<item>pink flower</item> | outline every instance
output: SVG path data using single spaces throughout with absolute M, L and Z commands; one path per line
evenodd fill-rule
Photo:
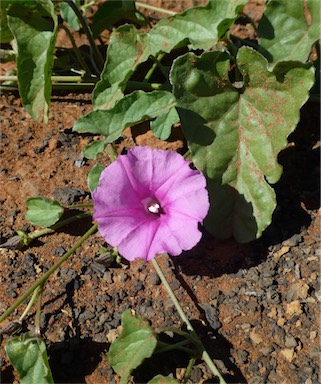
M 120 155 L 117 160 L 104 169 L 100 176 L 99 185 L 93 192 L 94 208 L 93 219 L 98 222 L 98 230 L 107 243 L 117 248 L 122 256 L 131 261 L 137 258 L 142 258 L 148 261 L 154 258 L 156 254 L 167 253 L 178 256 L 183 250 L 189 250 L 198 243 L 202 235 L 198 228 L 198 223 L 203 221 L 209 209 L 209 202 L 205 178 L 201 172 L 191 169 L 188 162 L 179 154 L 173 151 L 158 150 L 147 147 L 136 147 L 128 151 L 128 155 Z

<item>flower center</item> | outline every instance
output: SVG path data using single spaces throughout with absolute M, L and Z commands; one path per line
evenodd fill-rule
M 144 199 L 143 203 L 145 207 L 146 210 L 151 213 L 158 216 L 163 213 L 164 213 L 162 208 L 159 202 L 154 198 L 146 198 L 148 199 Z

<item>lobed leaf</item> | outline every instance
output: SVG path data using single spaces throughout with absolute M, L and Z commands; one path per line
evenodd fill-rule
M 189 42 L 192 49 L 209 49 L 215 46 L 218 41 L 227 31 L 241 12 L 247 0 L 217 0 L 213 1 L 209 1 L 207 5 L 191 8 L 182 13 L 162 20 L 149 32 L 150 38 L 150 51 L 153 56 L 160 52 L 169 52 L 174 48 L 176 48 Z
M 94 134 L 101 134 L 107 136 L 105 143 L 106 142 L 110 143 L 120 137 L 122 132 L 125 128 L 161 115 L 166 113 L 175 106 L 175 98 L 170 92 L 162 91 L 154 91 L 150 93 L 146 93 L 142 91 L 136 91 L 122 98 L 111 110 L 100 110 L 94 111 L 76 121 L 73 130 L 79 132 L 88 132 Z
M 260 47 L 260 51 L 268 60 L 271 64 L 270 67 L 274 67 L 280 61 L 297 61 L 305 62 L 308 58 L 313 44 L 321 37 L 320 30 L 320 1 L 312 0 L 297 0 L 293 1 L 275 0 L 271 0 L 266 4 L 266 9 L 258 27 Z
M 45 343 L 40 338 L 32 337 L 27 333 L 19 337 L 10 338 L 7 342 L 5 347 L 6 353 L 11 363 L 18 373 L 21 384 L 32 384 L 36 383 L 47 384 L 52 384 L 54 383 L 51 371 L 49 366 Z
M 226 53 L 210 52 L 198 57 L 191 53 L 176 59 L 171 74 L 171 78 L 183 129 L 190 148 L 195 165 L 207 175 L 211 206 L 205 225 L 212 234 L 224 238 L 234 235 L 239 242 L 246 242 L 259 237 L 270 221 L 276 204 L 274 191 L 269 184 L 277 183 L 283 170 L 277 161 L 278 154 L 286 145 L 288 136 L 294 129 L 299 119 L 299 109 L 308 99 L 308 91 L 314 83 L 314 70 L 298 63 L 277 79 L 275 74 L 267 69 L 268 64 L 265 58 L 251 48 L 242 47 L 237 54 L 237 65 L 243 77 L 243 83 L 229 83 L 229 59 Z
M 108 353 L 109 362 L 115 372 L 121 376 L 121 383 L 127 383 L 130 373 L 142 363 L 144 359 L 151 357 L 157 344 L 157 339 L 154 332 L 148 323 L 148 322 L 138 317 L 133 316 L 130 310 L 126 310 L 122 316 L 122 330 L 121 334 L 112 344 Z
M 148 43 L 148 35 L 141 35 L 133 25 L 124 25 L 113 31 L 107 53 L 107 57 L 104 68 L 102 72 L 100 81 L 97 83 L 93 92 L 93 103 L 95 109 L 111 109 L 123 96 L 123 92 L 130 77 L 139 64 L 147 60 L 149 55 L 148 49 L 146 50 Z
M 28 209 L 26 215 L 27 220 L 29 220 L 32 224 L 37 225 L 43 227 L 49 227 L 55 224 L 59 219 L 62 215 L 64 211 L 63 207 L 57 201 L 53 201 L 43 197 L 40 196 L 36 197 L 27 199 L 26 204 Z
M 27 111 L 35 120 L 48 122 L 48 117 L 51 89 L 51 75 L 54 59 L 53 55 L 54 51 L 57 28 L 57 17 L 54 10 L 54 6 L 51 1 L 39 0 L 34 1 L 25 1 L 13 2 L 8 10 L 8 24 L 17 42 L 17 63 L 19 87 L 19 92 L 24 106 Z
M 91 169 L 88 175 L 88 185 L 90 192 L 94 192 L 92 191 L 98 186 L 99 182 L 100 175 L 104 168 L 104 167 L 102 164 L 98 163 L 96 163 Z

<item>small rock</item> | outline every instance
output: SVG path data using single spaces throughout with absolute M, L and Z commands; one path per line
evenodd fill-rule
M 294 355 L 294 349 L 286 348 L 282 350 L 281 349 L 281 353 L 290 363 L 293 359 Z
M 303 313 L 301 308 L 301 304 L 300 304 L 299 300 L 295 300 L 290 303 L 286 304 L 286 313 L 288 316 L 293 317 L 294 315 L 298 316 L 302 314 Z
M 82 189 L 77 188 L 73 187 L 66 187 L 64 188 L 55 188 L 52 194 L 55 200 L 56 200 L 63 205 L 66 206 L 70 205 L 78 201 L 79 201 L 80 197 L 86 196 L 86 192 Z
M 301 281 L 299 281 L 290 285 L 287 292 L 286 298 L 288 303 L 295 300 L 302 299 L 306 299 L 308 295 L 309 287 L 310 286 Z
M 282 244 L 285 246 L 293 247 L 302 242 L 302 236 L 299 234 L 295 234 L 290 238 L 284 241 Z
M 260 352 L 265 356 L 271 355 L 270 354 L 273 350 L 273 348 L 271 347 L 264 347 L 260 349 Z
M 251 333 L 250 331 L 250 338 L 254 344 L 259 344 L 264 340 L 256 333 L 254 332 L 256 331 L 252 331 Z
M 286 335 L 285 338 L 285 346 L 288 348 L 295 348 L 298 344 L 295 338 L 291 335 Z
M 317 332 L 315 331 L 311 331 L 309 336 L 311 340 L 315 339 L 317 336 Z

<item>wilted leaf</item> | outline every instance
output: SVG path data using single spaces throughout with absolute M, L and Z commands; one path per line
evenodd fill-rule
M 97 187 L 99 183 L 99 179 L 102 171 L 103 171 L 104 167 L 102 164 L 98 163 L 96 163 L 91 169 L 88 175 L 88 186 L 91 192 Z
M 135 1 L 131 0 L 109 0 L 102 3 L 94 15 L 92 25 L 92 30 L 95 37 L 97 37 L 103 30 L 108 29 L 112 29 L 116 23 L 122 20 L 128 20 L 141 25 L 146 25 L 147 23 L 146 19 L 137 11 L 135 5 Z
M 238 16 L 247 0 L 216 0 L 214 1 L 209 1 L 207 5 L 203 7 L 197 7 L 191 8 L 182 13 L 162 20 L 149 32 L 150 38 L 150 49 L 152 56 L 160 52 L 169 52 L 174 48 L 189 42 L 192 49 L 207 49 L 212 48 L 230 27 Z
M 312 0 L 296 0 L 292 1 L 276 0 L 267 1 L 266 9 L 258 27 L 259 41 L 261 46 L 260 51 L 268 60 L 272 66 L 281 61 L 293 61 L 297 60 L 304 62 L 308 59 L 312 46 L 320 37 L 320 1 Z
M 28 210 L 26 214 L 26 217 L 32 224 L 44 227 L 49 227 L 55 224 L 63 214 L 64 210 L 58 202 L 39 196 L 40 197 L 31 198 L 27 199 L 26 204 Z
M 294 129 L 299 119 L 299 109 L 308 99 L 308 91 L 314 83 L 314 68 L 307 69 L 303 65 L 289 70 L 281 81 L 277 80 L 274 73 L 268 71 L 267 62 L 263 56 L 248 47 L 244 47 L 239 50 L 237 57 L 237 65 L 243 77 L 244 83 L 231 84 L 228 75 L 229 60 L 226 54 L 217 52 L 204 53 L 200 58 L 191 53 L 177 59 L 173 67 L 171 78 L 183 129 L 191 150 L 194 163 L 208 178 L 211 206 L 209 214 L 205 222 L 207 229 L 216 236 L 228 237 L 233 234 L 238 241 L 245 242 L 260 236 L 262 232 L 271 221 L 271 217 L 276 205 L 275 194 L 269 183 L 277 183 L 283 170 L 277 161 L 278 154 L 286 145 L 288 136 Z
M 17 60 L 19 91 L 24 106 L 27 111 L 35 120 L 48 122 L 48 115 L 51 91 L 51 75 L 54 59 L 53 55 L 55 43 L 57 27 L 57 17 L 55 14 L 54 7 L 51 1 L 38 0 L 36 1 L 23 1 L 15 2 L 9 7 L 8 14 L 8 24 L 17 42 L 18 51 Z
M 48 361 L 46 349 L 44 341 L 39 338 L 33 337 L 25 333 L 22 337 L 15 337 L 8 340 L 5 348 L 7 355 L 11 363 L 18 372 L 20 381 L 21 384 L 32 384 L 36 383 L 47 384 L 52 384 L 54 383 Z
M 162 140 L 167 140 L 171 133 L 171 129 L 173 125 L 179 122 L 179 117 L 175 107 L 169 110 L 167 114 L 165 114 L 158 116 L 155 120 L 151 121 L 151 129 L 156 137 L 157 137 Z
M 101 76 L 101 80 L 97 83 L 93 93 L 93 101 L 95 109 L 111 109 L 123 96 L 123 92 L 130 77 L 139 64 L 147 60 L 150 52 L 146 49 L 149 36 L 140 34 L 134 26 L 130 25 L 124 25 L 115 30 L 112 34 L 107 54 L 106 62 Z
M 111 142 L 120 137 L 122 132 L 125 128 L 146 120 L 165 114 L 172 108 L 175 106 L 175 98 L 170 92 L 162 91 L 156 91 L 149 93 L 145 93 L 142 91 L 136 91 L 122 98 L 111 110 L 100 110 L 94 111 L 76 121 L 73 130 L 79 132 L 87 132 L 95 134 L 101 134 L 107 136 L 107 142 Z
M 108 353 L 109 362 L 115 372 L 121 376 L 121 383 L 127 383 L 130 373 L 142 363 L 144 359 L 151 357 L 157 344 L 157 339 L 152 329 L 148 324 L 148 322 L 138 317 L 132 315 L 130 310 L 126 310 L 122 316 L 122 333 L 112 344 Z

